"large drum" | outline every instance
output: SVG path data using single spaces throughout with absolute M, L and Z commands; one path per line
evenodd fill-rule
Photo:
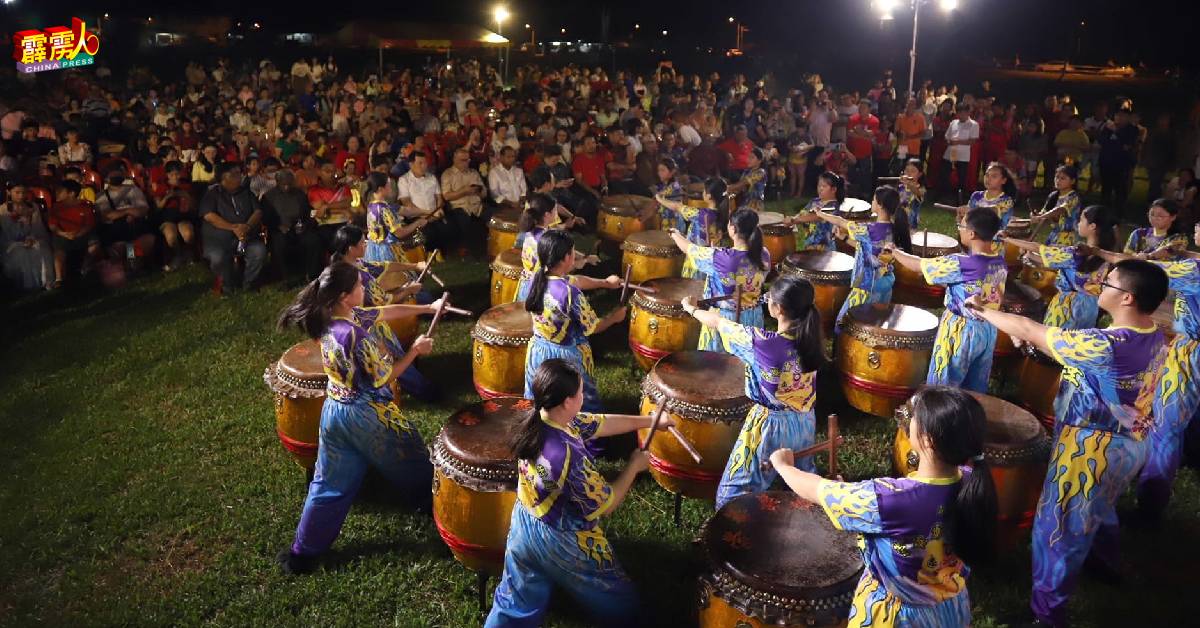
M 404 253 L 405 261 L 416 264 L 415 263 L 427 261 L 427 254 L 425 246 L 426 242 L 424 235 L 421 230 L 415 230 L 410 236 L 400 241 Z
M 513 208 L 499 210 L 489 219 L 488 226 L 487 252 L 489 258 L 494 259 L 501 253 L 515 247 L 516 240 L 518 233 L 518 227 L 521 211 Z
M 1007 401 L 979 393 L 970 392 L 982 404 L 987 416 L 986 435 L 983 452 L 996 485 L 998 508 L 997 545 L 1000 549 L 1011 548 L 1017 540 L 1031 525 L 1047 470 L 1051 448 L 1050 437 L 1039 422 L 1028 412 Z M 896 415 L 898 427 L 895 440 L 894 461 L 897 472 L 905 474 L 916 470 L 919 460 L 908 439 L 909 416 L 907 410 L 902 408 Z
M 622 263 L 622 275 L 626 266 L 632 266 L 630 280 L 635 283 L 641 283 L 654 279 L 668 277 L 679 277 L 683 268 L 684 254 L 675 244 L 667 231 L 652 230 L 633 233 L 620 244 L 623 252 Z
M 1041 322 L 1045 314 L 1046 304 L 1042 301 L 1040 292 L 1015 279 L 1010 275 L 1006 283 L 1005 292 L 1001 305 L 1001 311 L 1017 314 Z M 1000 367 L 1010 366 L 1016 356 L 1017 350 L 1009 334 L 1002 332 L 998 332 L 994 353 L 994 359 L 1001 362 Z
M 1033 229 L 1030 219 L 1020 218 L 1012 218 L 1003 233 L 1006 237 L 1010 237 L 1016 239 L 1029 240 L 1032 235 Z M 1021 265 L 1022 250 L 1011 244 L 1003 243 L 1003 249 L 1006 262 L 1010 269 L 1019 269 Z
M 827 337 L 832 334 L 836 317 L 849 293 L 854 261 L 853 257 L 839 252 L 801 251 L 787 256 L 783 261 L 779 270 L 780 274 L 791 274 L 807 280 L 812 284 L 815 292 L 814 302 L 822 318 L 823 327 Z
M 451 416 L 434 441 L 432 448 L 433 476 L 433 517 L 440 536 L 460 563 L 472 570 L 490 575 L 499 575 L 502 570 L 511 512 L 515 502 L 517 478 L 516 461 L 508 442 L 509 436 L 532 407 L 528 400 L 508 397 L 467 406 Z
M 912 271 L 899 264 L 894 264 L 895 282 L 893 302 L 929 309 L 943 307 L 946 287 L 939 285 L 929 285 L 919 271 Z M 912 253 L 923 258 L 931 258 L 945 256 L 958 252 L 960 248 L 958 241 L 947 235 L 925 231 L 919 231 L 912 234 Z
M 420 319 L 414 315 L 401 318 L 393 319 L 386 322 L 403 347 L 409 348 L 419 333 Z M 379 286 L 385 291 L 391 293 L 401 288 L 413 278 L 410 273 L 400 273 L 390 272 L 380 277 Z M 405 299 L 396 303 L 412 305 L 416 304 L 415 296 L 410 296 Z
M 847 198 L 834 214 L 855 222 L 868 222 L 873 219 L 870 202 L 861 199 Z M 835 241 L 836 249 L 840 252 L 853 256 L 855 252 L 855 246 L 850 240 L 839 237 Z
M 821 507 L 786 491 L 769 491 L 761 493 L 741 495 L 731 500 L 712 516 L 699 533 L 706 567 L 699 579 L 699 624 L 700 628 L 837 627 L 846 625 L 855 589 L 863 567 L 855 535 L 835 528 Z
M 635 195 L 613 195 L 604 197 L 600 201 L 601 206 L 598 216 L 597 234 L 601 239 L 616 243 L 623 242 L 632 234 L 654 226 L 643 224 L 641 217 L 648 211 L 657 209 L 658 203 L 653 198 Z
M 513 302 L 517 294 L 522 270 L 521 250 L 514 248 L 510 248 L 500 253 L 491 264 L 490 305 L 495 306 Z
M 688 296 L 697 300 L 703 297 L 704 280 L 683 278 L 660 278 L 645 282 L 647 286 L 656 289 L 655 293 L 636 292 L 630 300 L 629 325 L 629 345 L 637 362 L 647 372 L 662 358 L 671 353 L 696 348 L 699 339 L 700 322 L 682 310 L 681 301 Z
M 277 434 L 283 446 L 300 466 L 310 470 L 314 468 L 318 447 L 321 412 L 325 397 L 327 378 L 323 368 L 321 346 L 317 340 L 305 340 L 289 348 L 278 361 L 268 366 L 263 375 L 264 381 L 275 395 L 275 407 Z
M 693 498 L 715 499 L 718 484 L 743 422 L 753 403 L 744 395 L 744 365 L 738 358 L 724 353 L 690 350 L 673 353 L 659 360 L 643 381 L 641 410 L 643 414 L 652 414 L 664 397 L 671 403 L 666 414 L 673 418 L 679 431 L 695 445 L 704 462 L 697 464 L 671 434 L 657 434 L 650 445 L 650 470 L 655 480 L 669 492 Z M 639 438 L 646 439 L 647 429 L 639 431 Z
M 836 343 L 836 364 L 841 375 L 843 392 L 851 406 L 867 414 L 884 417 L 892 416 L 896 409 L 914 393 L 926 380 L 939 321 L 938 317 L 923 309 L 899 304 L 869 304 L 850 308 L 843 323 L 842 332 Z
M 476 391 L 484 399 L 508 396 L 522 396 L 524 392 L 525 360 L 528 344 L 532 336 L 532 317 L 524 308 L 524 303 L 509 303 L 490 308 L 481 315 L 472 331 L 473 343 L 473 380 Z
M 1037 291 L 1047 300 L 1057 294 L 1058 290 L 1055 284 L 1059 271 L 1036 264 L 1027 254 L 1021 258 L 1021 269 L 1019 273 L 1019 280 Z
M 796 252 L 796 235 L 794 227 L 784 224 L 784 217 L 782 213 L 764 211 L 759 214 L 759 225 L 763 235 L 763 244 L 770 254 L 772 265 L 778 265 L 789 255 Z
M 1055 420 L 1054 402 L 1061 385 L 1062 366 L 1039 350 L 1027 345 L 1021 349 L 1022 358 L 1017 370 L 1017 401 L 1024 408 L 1032 413 L 1048 432 L 1053 432 Z

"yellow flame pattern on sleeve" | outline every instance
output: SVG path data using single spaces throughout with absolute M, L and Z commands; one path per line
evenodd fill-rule
M 961 282 L 961 269 L 958 259 L 953 256 L 942 256 L 942 257 L 922 259 L 920 265 L 922 274 L 928 283 L 944 285 Z
M 1047 331 L 1047 342 L 1054 358 L 1065 366 L 1083 369 L 1093 369 L 1107 366 L 1112 350 L 1112 344 L 1108 337 L 1094 330 L 1069 330 L 1051 326 Z

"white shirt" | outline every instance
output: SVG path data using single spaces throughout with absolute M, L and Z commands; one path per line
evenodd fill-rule
M 950 123 L 945 135 L 946 141 L 965 140 L 977 140 L 980 136 L 980 128 L 978 123 L 972 119 L 962 122 L 957 118 Z M 944 154 L 944 159 L 953 162 L 970 162 L 971 146 L 968 144 L 948 146 Z
M 527 190 L 524 172 L 515 165 L 511 168 L 506 169 L 502 164 L 498 164 L 488 172 L 488 185 L 490 193 L 494 201 L 499 202 L 508 201 L 514 203 L 518 203 L 522 197 L 526 196 Z
M 678 135 L 682 144 L 688 147 L 692 147 L 699 146 L 702 142 L 702 138 L 696 129 L 689 124 L 682 124 L 678 131 Z
M 808 120 L 810 138 L 815 146 L 826 147 L 830 145 L 834 113 L 826 106 L 820 106 L 811 108 Z
M 428 173 L 423 177 L 418 178 L 411 170 L 399 178 L 397 184 L 399 199 L 409 198 L 416 207 L 427 212 L 436 210 L 436 198 L 440 193 L 440 187 L 436 177 Z

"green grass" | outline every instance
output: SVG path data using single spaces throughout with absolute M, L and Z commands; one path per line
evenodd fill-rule
M 285 578 L 272 563 L 276 553 L 290 543 L 305 493 L 303 475 L 276 440 L 272 398 L 261 379 L 262 370 L 299 337 L 273 330 L 273 317 L 292 295 L 277 286 L 220 301 L 209 294 L 209 274 L 195 268 L 135 281 L 123 290 L 83 297 L 55 293 L 16 301 L 5 312 L 3 373 L 0 394 L 0 625 L 338 625 L 477 626 L 474 577 L 452 559 L 428 518 L 413 515 L 390 503 L 380 482 L 368 483 L 322 570 L 306 578 Z M 1123 532 L 1126 584 L 1117 590 L 1085 579 L 1072 609 L 1078 625 L 1186 625 L 1198 559 L 1200 492 L 1194 471 L 1182 472 L 1175 501 L 1161 530 L 1128 528 Z M 685 500 L 681 527 L 671 522 L 672 500 L 646 475 L 638 481 L 632 498 L 605 524 L 616 551 L 644 595 L 654 626 L 685 626 L 693 623 L 695 576 L 701 567 L 691 542 L 712 504 Z M 453 409 L 476 400 L 470 382 L 468 321 L 450 318 L 438 331 L 435 352 L 420 368 L 443 384 L 450 398 L 436 406 L 406 401 L 406 408 L 428 443 Z M 848 480 L 890 473 L 892 422 L 849 412 L 827 381 L 820 393 L 820 415 L 838 410 L 849 442 L 841 461 Z M 970 582 L 978 626 L 996 626 L 998 616 L 1024 608 L 1029 584 L 1029 551 L 1023 546 L 994 568 L 980 570 Z M 636 411 L 640 372 L 633 363 L 620 326 L 596 340 L 599 385 L 612 411 Z M 439 272 L 459 304 L 481 312 L 487 300 L 485 264 L 450 262 Z M 548 619 L 551 626 L 583 625 L 569 600 L 559 595 Z M 939 230 L 949 231 L 951 218 L 931 210 L 925 215 Z M 601 313 L 612 307 L 613 294 L 597 298 Z

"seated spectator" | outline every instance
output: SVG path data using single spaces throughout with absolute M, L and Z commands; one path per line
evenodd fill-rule
M 59 147 L 58 152 L 59 159 L 62 164 L 90 164 L 92 160 L 91 150 L 89 145 L 80 141 L 78 129 L 70 128 L 66 132 L 67 141 Z
M 575 183 L 585 192 L 597 200 L 603 195 L 608 194 L 608 187 L 606 167 L 611 158 L 607 151 L 599 148 L 595 137 L 589 135 L 578 141 L 572 164 L 572 168 Z
M 281 167 L 280 161 L 272 156 L 262 160 L 258 169 L 252 176 L 247 177 L 251 193 L 261 200 L 262 196 L 270 189 L 276 185 L 276 175 L 279 171 Z
M 426 250 L 438 249 L 447 252 L 460 245 L 470 226 L 469 220 L 463 212 L 442 212 L 443 200 L 438 180 L 429 171 L 429 161 L 424 152 L 413 153 L 410 170 L 397 180 L 397 196 L 401 205 L 400 214 L 406 218 L 428 217 L 429 223 L 422 231 L 426 239 Z
M 201 191 L 216 179 L 219 162 L 218 159 L 218 147 L 214 144 L 209 143 L 204 146 L 193 165 L 190 180 L 192 184 L 199 186 Z
M 195 197 L 191 184 L 184 180 L 184 167 L 181 162 L 171 161 L 164 166 L 165 182 L 152 184 L 152 195 L 159 213 L 158 217 L 159 229 L 163 236 L 166 246 L 165 256 L 167 260 L 164 270 L 168 272 L 190 261 L 199 218 L 196 209 Z
M 453 210 L 460 211 L 473 218 L 481 217 L 483 206 L 483 199 L 487 197 L 487 191 L 478 172 L 470 167 L 470 160 L 469 153 L 462 147 L 453 152 L 452 166 L 443 172 L 441 178 L 441 188 L 444 198 Z
M 0 262 L 5 278 L 16 288 L 23 291 L 45 289 L 52 285 L 52 256 L 50 238 L 38 206 L 29 200 L 27 188 L 17 185 L 9 189 L 9 199 L 0 210 Z
M 499 208 L 518 209 L 523 209 L 527 194 L 527 190 L 524 172 L 519 168 L 515 166 L 516 156 L 516 150 L 509 146 L 505 146 L 500 150 L 498 163 L 488 173 L 488 186 L 492 200 Z
M 98 231 L 101 244 L 108 256 L 114 260 L 125 259 L 131 270 L 140 270 L 144 260 L 152 255 L 155 240 L 149 220 L 149 204 L 142 190 L 129 178 L 123 167 L 110 171 L 104 190 L 97 195 L 96 210 L 98 218 Z
M 204 254 L 214 272 L 221 280 L 223 290 L 253 289 L 266 257 L 267 250 L 259 235 L 259 230 L 262 214 L 258 201 L 243 184 L 242 172 L 238 166 L 230 165 L 221 174 L 218 184 L 209 187 L 200 203 L 199 212 L 204 222 L 202 230 Z M 236 258 L 244 259 L 244 274 L 239 282 Z
M 339 227 L 352 221 L 352 212 L 353 194 L 349 188 L 341 184 L 337 177 L 337 170 L 332 162 L 322 162 L 318 172 L 318 183 L 307 190 L 308 200 L 312 208 L 312 215 L 317 224 L 317 231 L 325 250 L 330 250 Z
M 302 278 L 306 283 L 316 277 L 322 269 L 322 242 L 317 233 L 316 223 L 312 217 L 312 210 L 307 194 L 296 186 L 294 173 L 287 170 L 281 170 L 275 174 L 276 184 L 261 197 L 264 221 L 268 228 L 268 241 L 270 245 L 272 260 L 281 278 L 289 285 L 296 283 Z
M 96 199 L 96 190 L 84 181 L 84 172 L 77 166 L 66 166 L 62 171 L 62 177 L 64 181 L 68 180 L 78 182 L 81 186 L 80 199 L 94 204 Z M 91 176 L 98 180 L 98 176 L 94 171 L 90 171 Z

